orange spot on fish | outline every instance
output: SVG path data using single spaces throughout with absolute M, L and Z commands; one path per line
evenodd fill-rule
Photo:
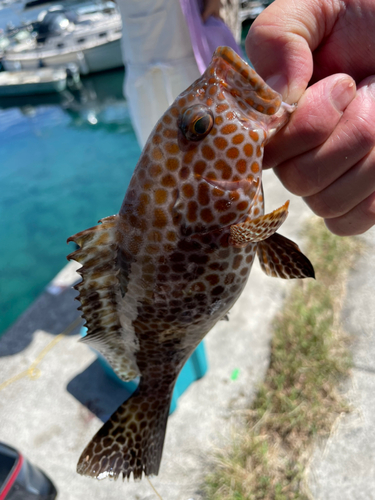
M 236 167 L 237 171 L 241 174 L 243 174 L 245 173 L 247 169 L 247 165 L 246 160 L 242 159 L 239 159 L 236 163 Z
M 151 177 L 156 177 L 161 174 L 162 170 L 161 166 L 158 164 L 151 164 L 149 168 L 148 172 Z
M 155 189 L 154 195 L 155 203 L 158 204 L 163 204 L 166 202 L 168 194 L 166 190 L 164 189 L 157 189 L 156 191 Z
M 253 162 L 251 165 L 251 171 L 256 174 L 257 173 L 259 172 L 260 168 L 258 163 L 257 162 Z
M 178 144 L 170 142 L 165 145 L 165 150 L 166 148 L 167 153 L 172 154 L 178 154 L 180 150 Z
M 182 191 L 185 197 L 190 198 L 192 198 L 194 195 L 194 189 L 192 185 L 190 184 L 184 184 L 182 187 Z
M 163 209 L 159 208 L 157 208 L 154 210 L 154 214 L 153 225 L 158 228 L 164 228 L 167 224 L 167 218 L 165 213 Z
M 174 171 L 178 169 L 179 165 L 179 160 L 176 158 L 168 158 L 166 162 L 166 168 L 170 171 Z
M 236 218 L 236 214 L 232 212 L 229 213 L 224 215 L 220 217 L 219 222 L 220 220 L 220 224 L 224 225 L 228 225 L 233 222 Z
M 221 104 L 216 106 L 216 111 L 217 113 L 221 113 L 229 109 L 229 106 L 226 104 Z
M 221 129 L 221 133 L 225 134 L 230 134 L 234 133 L 237 129 L 237 125 L 233 124 L 225 124 Z
M 153 159 L 157 161 L 159 161 L 163 159 L 163 155 L 162 150 L 158 147 L 154 147 L 151 153 Z
M 163 136 L 167 138 L 173 139 L 177 138 L 178 135 L 177 130 L 166 128 L 163 132 Z
M 173 175 L 167 174 L 161 180 L 161 182 L 162 186 L 167 187 L 174 187 L 176 184 L 176 180 Z
M 222 137 L 217 137 L 214 139 L 214 143 L 217 148 L 221 150 L 223 150 L 227 147 L 228 143 L 226 139 Z
M 172 116 L 177 117 L 179 116 L 180 112 L 178 108 L 177 107 L 173 107 L 170 110 L 170 114 L 171 112 Z
M 245 144 L 243 149 L 246 156 L 248 157 L 252 157 L 253 153 L 253 146 L 250 144 Z
M 194 222 L 197 220 L 197 216 L 198 204 L 195 202 L 197 201 L 191 201 L 188 203 L 187 218 L 189 222 Z
M 207 223 L 211 223 L 214 219 L 214 217 L 210 208 L 205 208 L 201 210 L 200 215 L 203 221 Z
M 194 173 L 198 175 L 202 175 L 206 168 L 207 163 L 199 159 L 194 165 Z
M 160 144 L 162 141 L 162 139 L 160 135 L 156 134 L 155 134 L 152 139 L 153 144 Z
M 243 142 L 245 138 L 243 133 L 239 134 L 236 134 L 232 139 L 232 143 L 236 145 L 237 145 Z
M 209 160 L 213 160 L 215 157 L 215 153 L 213 149 L 209 146 L 208 145 L 204 145 L 202 148 L 202 155 L 205 159 Z
M 249 135 L 252 140 L 256 142 L 259 141 L 259 135 L 257 131 L 253 130 L 251 130 L 250 132 L 249 130 Z
M 196 153 L 196 149 L 192 149 L 188 151 L 184 154 L 183 161 L 183 163 L 188 164 L 189 164 L 192 162 L 193 158 L 194 157 Z
M 235 159 L 239 156 L 239 152 L 238 148 L 234 147 L 230 147 L 226 152 L 226 156 L 231 159 Z

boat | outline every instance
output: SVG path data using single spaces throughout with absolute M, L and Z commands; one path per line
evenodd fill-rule
M 116 68 L 123 65 L 121 50 L 122 25 L 121 17 L 114 2 L 106 2 L 101 4 L 89 4 L 73 10 L 68 10 L 61 6 L 55 6 L 42 12 L 34 24 L 35 34 L 31 37 L 27 38 L 24 43 L 18 43 L 10 46 L 5 49 L 2 61 L 3 67 L 8 71 L 37 69 L 41 67 L 50 67 L 54 68 L 65 67 L 71 63 L 76 64 L 81 74 L 87 74 Z
M 270 0 L 240 0 L 239 14 L 239 18 L 241 23 L 247 20 L 253 21 L 271 2 Z
M 67 81 L 69 77 L 77 83 L 77 76 L 73 74 L 67 74 L 67 70 L 63 68 L 40 68 L 36 70 L 6 71 L 0 72 L 0 97 L 9 96 L 17 96 L 39 94 L 44 94 L 61 92 L 67 88 Z

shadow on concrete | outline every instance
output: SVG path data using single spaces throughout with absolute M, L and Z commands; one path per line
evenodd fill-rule
M 48 292 L 43 293 L 34 303 L 0 338 L 0 357 L 17 354 L 26 348 L 32 341 L 35 330 L 43 330 L 53 335 L 57 335 L 61 333 L 81 315 L 77 308 L 80 304 L 74 299 L 79 292 L 70 287 L 58 295 L 53 295 Z M 75 328 L 71 334 L 78 334 L 83 323 L 82 319 L 82 323 Z
M 96 360 L 86 369 L 69 382 L 67 386 L 67 391 L 100 419 L 105 423 L 112 414 L 123 402 L 129 398 L 132 392 L 106 374 L 99 360 Z

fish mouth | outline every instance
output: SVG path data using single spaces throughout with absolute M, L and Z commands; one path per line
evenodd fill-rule
M 241 108 L 245 111 L 244 106 L 263 115 L 270 116 L 277 113 L 282 103 L 281 95 L 268 86 L 266 83 L 234 50 L 229 47 L 218 47 L 214 53 L 213 60 L 217 75 L 221 78 L 221 82 L 225 89 L 233 95 L 238 101 L 242 101 Z M 239 81 L 243 84 L 239 87 Z

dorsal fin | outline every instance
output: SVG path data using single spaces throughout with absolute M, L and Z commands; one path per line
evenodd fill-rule
M 126 381 L 134 379 L 139 373 L 134 354 L 136 350 L 136 342 L 132 332 L 126 330 L 121 323 L 120 316 L 120 310 L 121 290 L 119 276 L 120 269 L 117 264 L 118 245 L 116 239 L 116 225 L 118 216 L 116 215 L 100 220 L 101 224 L 76 234 L 68 239 L 68 242 L 73 241 L 78 244 L 81 248 L 70 254 L 67 258 L 78 262 L 84 266 L 77 271 L 82 277 L 82 281 L 75 286 L 79 293 L 78 299 L 81 303 L 82 315 L 86 321 L 87 335 L 82 340 L 97 350 L 105 357 L 119 377 Z

